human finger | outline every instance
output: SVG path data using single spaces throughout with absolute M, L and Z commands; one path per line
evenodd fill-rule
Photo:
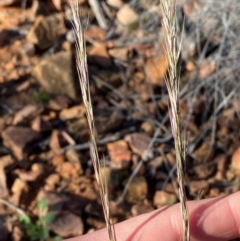
M 188 202 L 190 227 L 190 231 L 191 241 L 209 240 L 210 241 L 220 241 L 229 240 L 240 236 L 240 192 L 234 194 L 205 200 L 191 201 Z M 183 227 L 179 204 L 167 206 L 149 213 L 138 216 L 118 224 L 114 225 L 117 241 L 143 241 L 147 240 L 152 241 L 157 241 L 161 240 L 168 241 L 177 241 L 182 240 L 183 234 Z M 103 229 L 96 232 L 67 240 L 68 241 L 105 241 L 109 240 L 107 230 Z

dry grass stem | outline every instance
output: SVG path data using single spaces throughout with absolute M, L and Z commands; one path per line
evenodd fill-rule
M 185 177 L 184 173 L 185 167 L 185 161 L 186 145 L 185 139 L 181 132 L 181 129 L 179 117 L 179 87 L 180 79 L 178 67 L 178 63 L 180 52 L 181 43 L 178 43 L 177 38 L 177 26 L 176 11 L 175 4 L 172 4 L 170 0 L 165 0 L 161 2 L 163 17 L 162 23 L 165 33 L 165 46 L 169 64 L 169 68 L 167 73 L 165 77 L 165 80 L 169 96 L 170 104 L 169 113 L 170 111 L 170 119 L 172 131 L 175 143 L 176 157 L 177 167 L 177 171 L 179 187 L 179 197 L 180 199 L 183 222 L 184 235 L 183 240 L 190 241 L 189 226 L 189 215 L 187 205 L 187 200 L 185 190 Z
M 21 216 L 27 215 L 23 210 L 17 207 L 11 203 L 1 198 L 0 199 L 0 203 L 1 203 L 6 206 L 10 208 L 15 211 Z
M 86 115 L 89 129 L 90 137 L 90 150 L 91 156 L 96 178 L 99 188 L 101 201 L 103 209 L 105 220 L 107 227 L 110 241 L 116 240 L 114 232 L 114 228 L 110 221 L 109 204 L 107 185 L 106 179 L 102 177 L 100 170 L 100 161 L 98 153 L 96 138 L 96 131 L 94 123 L 93 111 L 92 106 L 90 93 L 87 61 L 86 46 L 84 36 L 84 31 L 82 26 L 81 19 L 79 13 L 79 9 L 78 2 L 78 0 L 70 1 L 71 10 L 73 15 L 72 23 L 74 28 L 76 47 L 76 57 L 77 67 L 82 95 L 83 100 L 86 110 Z

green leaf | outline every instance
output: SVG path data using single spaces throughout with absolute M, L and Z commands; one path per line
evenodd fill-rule
M 58 236 L 56 236 L 51 240 L 56 241 L 61 241 L 62 239 L 62 237 Z
M 43 219 L 45 223 L 45 224 L 49 225 L 49 224 L 53 223 L 53 222 L 55 219 L 55 215 L 52 213 L 47 213 L 43 218 Z
M 40 212 L 43 212 L 47 206 L 47 199 L 46 198 L 42 198 L 42 199 L 38 201 L 37 206 Z
M 32 99 L 35 103 L 40 104 L 47 104 L 50 98 L 50 94 L 45 91 L 41 90 L 36 92 L 32 95 Z
M 43 226 L 42 229 L 41 236 L 41 240 L 47 240 L 49 237 L 49 232 L 47 228 Z
M 26 215 L 21 215 L 19 219 L 20 222 L 26 225 L 32 224 L 31 220 L 29 216 L 25 214 Z

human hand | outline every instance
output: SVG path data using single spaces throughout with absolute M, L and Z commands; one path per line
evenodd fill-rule
M 221 241 L 228 240 L 240 237 L 240 192 L 226 196 L 203 200 L 191 201 L 188 202 L 190 226 L 190 233 L 191 241 Z M 167 206 L 149 213 L 141 215 L 115 225 L 114 227 L 116 235 L 117 241 L 157 241 L 161 240 L 166 241 L 177 241 L 182 240 L 183 234 L 183 227 L 179 204 L 174 204 L 176 205 Z M 66 240 L 67 241 L 105 241 L 109 240 L 107 230 L 103 229 L 90 234 Z

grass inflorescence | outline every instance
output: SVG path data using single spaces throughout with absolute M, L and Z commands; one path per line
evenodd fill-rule
M 108 230 L 109 238 L 112 241 L 116 240 L 114 232 L 114 228 L 111 222 L 110 218 L 109 203 L 107 183 L 106 178 L 101 175 L 101 166 L 97 147 L 96 136 L 96 132 L 93 113 L 90 91 L 88 69 L 87 62 L 86 45 L 84 37 L 84 32 L 79 13 L 79 8 L 77 0 L 73 1 L 70 1 L 70 4 L 73 16 L 72 22 L 74 30 L 76 46 L 76 56 L 77 68 L 79 79 L 82 95 L 83 102 L 85 106 L 86 110 L 86 115 L 89 129 L 90 139 L 90 152 L 95 173 L 96 180 L 98 184 L 99 188 L 101 201 L 106 224 Z
M 180 78 L 178 64 L 181 44 L 179 44 L 177 36 L 177 24 L 175 8 L 175 4 L 172 4 L 169 0 L 165 0 L 161 2 L 163 17 L 162 23 L 165 30 L 165 46 L 169 64 L 169 68 L 165 77 L 165 80 L 169 96 L 170 104 L 170 108 L 169 108 L 172 132 L 175 142 L 175 144 L 179 190 L 179 195 L 181 206 L 184 230 L 184 240 L 189 240 L 189 216 L 186 202 L 184 169 L 185 163 L 185 140 L 182 134 L 179 117 L 179 86 Z M 99 187 L 102 206 L 110 240 L 116 240 L 113 226 L 110 220 L 109 203 L 106 179 L 101 175 L 100 168 L 100 164 L 96 140 L 96 131 L 94 123 L 94 119 L 90 93 L 86 48 L 83 29 L 79 12 L 78 0 L 70 2 L 73 18 L 72 22 L 74 30 L 76 45 L 76 55 L 77 67 L 82 94 L 83 101 L 85 106 L 90 136 L 90 151 L 91 155 L 96 178 Z
M 172 132 L 174 138 L 176 155 L 177 171 L 179 189 L 179 193 L 180 203 L 183 221 L 184 239 L 186 241 L 190 240 L 189 225 L 189 215 L 187 205 L 187 200 L 185 190 L 185 167 L 186 145 L 186 141 L 181 129 L 180 121 L 179 116 L 179 92 L 180 76 L 178 67 L 178 63 L 180 54 L 181 44 L 181 38 L 178 42 L 177 20 L 176 15 L 176 9 L 175 4 L 168 0 L 161 1 L 161 4 L 163 17 L 162 21 L 163 27 L 165 31 L 165 50 L 167 55 L 169 66 L 168 70 L 165 76 L 165 82 L 167 87 L 169 98 L 170 105 L 169 110 L 170 119 Z

